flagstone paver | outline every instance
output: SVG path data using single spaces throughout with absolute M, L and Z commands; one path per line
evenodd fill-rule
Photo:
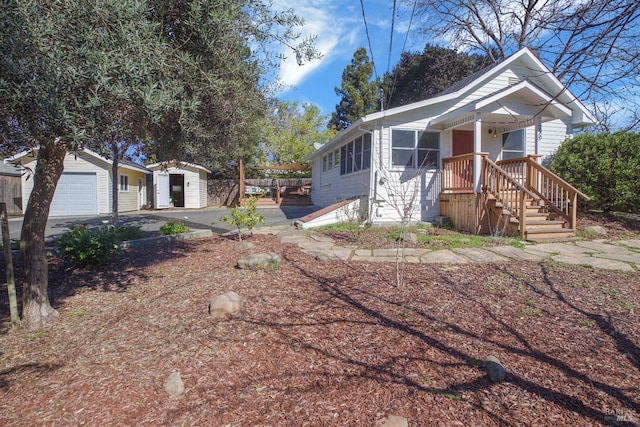
M 494 252 L 500 255 L 514 260 L 529 261 L 537 262 L 541 261 L 546 258 L 549 254 L 542 252 L 538 252 L 536 253 L 511 246 L 496 246 L 487 248 L 487 250 Z
M 483 262 L 504 262 L 509 261 L 509 259 L 498 254 L 483 248 L 463 248 L 459 249 L 455 249 L 454 252 L 468 259 L 469 261 L 482 263 Z
M 539 262 L 546 259 L 574 265 L 582 265 L 611 270 L 628 271 L 640 271 L 640 239 L 633 239 L 613 241 L 600 240 L 527 244 L 523 249 L 510 246 L 500 246 L 480 248 L 463 248 L 452 250 L 434 250 L 415 248 L 404 248 L 404 261 L 410 263 L 445 263 L 456 264 L 476 262 L 506 262 L 517 260 Z M 367 249 L 352 247 L 336 246 L 333 239 L 327 236 L 302 230 L 295 230 L 290 227 L 262 227 L 257 234 L 274 234 L 284 242 L 296 244 L 306 253 L 322 261 L 335 260 L 365 262 L 396 262 L 397 249 L 393 248 L 383 249 Z
M 552 260 L 568 264 L 577 265 L 589 266 L 597 268 L 612 270 L 629 271 L 633 271 L 633 267 L 627 263 L 624 262 L 606 259 L 588 256 L 557 255 L 551 257 Z

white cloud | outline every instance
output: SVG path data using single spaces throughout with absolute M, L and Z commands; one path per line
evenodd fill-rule
M 353 46 L 359 42 L 358 28 L 358 22 L 353 22 L 353 11 L 345 14 L 345 7 L 336 2 L 313 0 L 300 0 L 293 5 L 282 0 L 276 0 L 273 8 L 280 9 L 293 8 L 296 14 L 305 20 L 305 25 L 299 30 L 303 38 L 313 35 L 317 36 L 316 46 L 322 55 L 321 59 L 312 61 L 301 66 L 297 64 L 295 54 L 287 46 L 282 46 L 280 51 L 286 59 L 281 62 L 278 78 L 286 86 L 295 86 L 299 84 L 317 70 L 346 55 L 351 56 L 354 50 Z

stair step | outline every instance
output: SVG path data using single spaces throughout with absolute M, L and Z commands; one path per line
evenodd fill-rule
M 575 229 L 570 229 L 566 228 L 558 229 L 534 228 L 532 229 L 527 229 L 526 239 L 535 241 L 540 240 L 563 239 L 575 237 Z
M 538 229 L 545 229 L 564 228 L 564 221 L 558 220 L 531 220 L 527 218 L 526 226 L 527 224 L 527 229 L 531 228 Z

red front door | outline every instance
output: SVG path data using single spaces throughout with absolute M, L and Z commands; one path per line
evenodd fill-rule
M 453 130 L 452 133 L 453 140 L 452 149 L 452 155 L 455 156 L 474 152 L 474 132 L 472 131 Z

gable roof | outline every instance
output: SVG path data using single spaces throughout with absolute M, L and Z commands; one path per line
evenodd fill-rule
M 131 170 L 141 172 L 146 174 L 152 172 L 144 167 L 128 160 L 121 160 L 118 162 L 119 168 Z M 4 159 L 4 163 L 14 163 L 22 158 L 27 156 L 38 150 L 38 148 L 33 148 L 35 149 L 26 150 L 8 158 Z M 95 152 L 86 148 L 82 148 L 80 151 L 86 154 L 107 164 L 108 165 L 112 165 L 112 160 L 102 156 Z M 73 152 L 68 152 L 68 154 L 73 154 Z
M 541 88 L 532 82 L 525 80 L 526 84 L 515 89 L 529 89 L 554 108 L 562 110 L 566 113 L 571 109 L 572 123 L 576 128 L 593 124 L 597 121 L 591 113 L 555 76 L 537 57 L 530 49 L 524 47 L 517 52 L 500 62 L 495 63 L 456 83 L 444 91 L 431 98 L 381 111 L 371 113 L 359 119 L 341 132 L 314 153 L 307 157 L 307 160 L 316 157 L 316 155 L 326 151 L 347 134 L 359 129 L 369 131 L 361 127 L 383 118 L 387 118 L 459 98 L 499 75 L 515 63 L 520 62 L 528 69 L 535 70 L 548 88 L 547 90 Z M 508 88 L 487 96 L 508 95 Z M 477 100 L 467 105 L 474 105 L 481 100 Z
M 191 163 L 182 161 L 170 160 L 172 161 L 166 161 L 149 164 L 146 167 L 149 169 L 160 169 L 163 167 L 167 168 L 172 165 L 179 169 L 185 167 L 189 167 L 197 169 L 202 170 L 208 173 L 212 173 L 213 172 L 206 167 Z

